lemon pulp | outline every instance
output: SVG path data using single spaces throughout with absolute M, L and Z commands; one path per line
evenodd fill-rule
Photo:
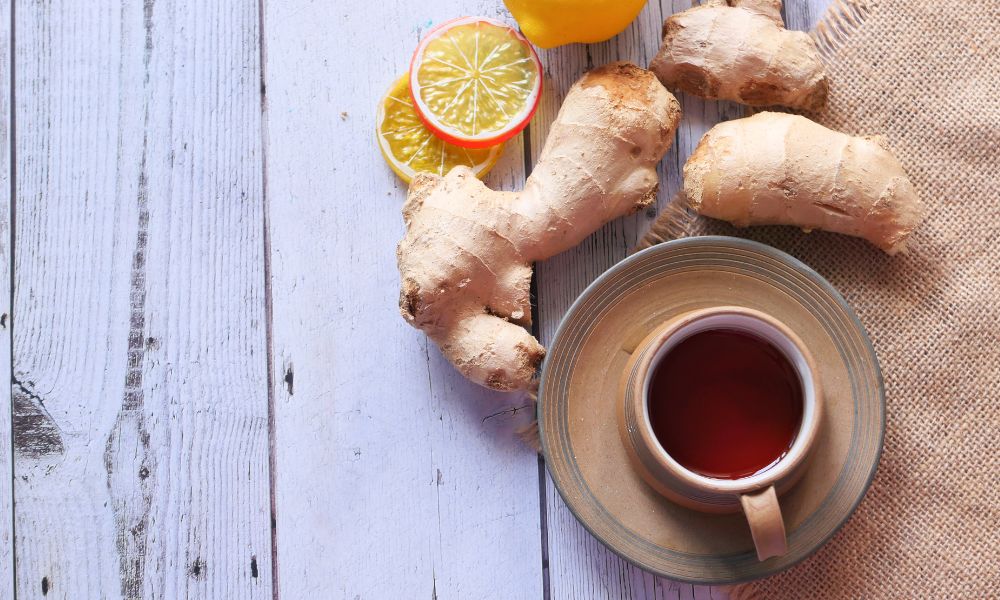
M 445 134 L 462 138 L 488 139 L 514 128 L 519 130 L 531 115 L 540 89 L 539 64 L 529 44 L 508 26 L 481 19 L 458 19 L 454 25 L 446 25 L 424 42 L 414 64 L 417 97 L 425 117 Z
M 382 99 L 376 120 L 378 143 L 385 159 L 392 169 L 408 184 L 417 172 L 427 172 L 444 175 L 455 166 L 462 165 L 472 168 L 478 177 L 484 176 L 496 163 L 502 151 L 502 144 L 486 148 L 474 149 L 459 147 L 441 140 L 427 129 L 414 110 L 409 91 L 408 75 L 404 75 L 397 80 Z

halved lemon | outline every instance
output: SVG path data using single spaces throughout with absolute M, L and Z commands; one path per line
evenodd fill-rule
M 542 81 L 542 66 L 532 46 L 519 32 L 504 23 L 483 17 L 462 17 L 445 23 L 432 30 L 420 43 L 411 61 L 410 86 L 417 113 L 436 135 L 454 144 L 474 148 L 489 146 L 513 137 L 525 127 L 534 113 L 541 95 Z
M 406 74 L 396 80 L 379 104 L 376 116 L 376 125 L 378 144 L 387 163 L 404 182 L 409 183 L 417 172 L 430 172 L 444 176 L 453 166 L 463 165 L 472 168 L 477 177 L 483 177 L 496 163 L 502 152 L 503 144 L 481 149 L 472 149 L 452 145 L 437 137 L 426 127 L 414 110 Z

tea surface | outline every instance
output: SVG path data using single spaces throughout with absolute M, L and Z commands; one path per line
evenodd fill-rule
M 696 333 L 683 340 L 663 356 L 653 372 L 649 396 L 649 416 L 654 433 L 666 452 L 684 467 L 698 474 L 721 479 L 739 479 L 763 471 L 777 462 L 788 452 L 800 427 L 803 409 L 802 387 L 796 370 L 782 352 L 768 341 L 755 335 L 731 329 L 714 329 Z

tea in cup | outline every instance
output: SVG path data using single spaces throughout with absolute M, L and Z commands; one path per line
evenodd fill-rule
M 818 432 L 822 400 L 813 359 L 801 340 L 784 324 L 762 312 L 733 305 L 690 311 L 660 325 L 639 345 L 626 366 L 620 387 L 619 420 L 621 437 L 632 462 L 647 483 L 669 499 L 693 509 L 710 512 L 745 512 L 759 560 L 786 553 L 787 543 L 778 497 L 800 477 Z

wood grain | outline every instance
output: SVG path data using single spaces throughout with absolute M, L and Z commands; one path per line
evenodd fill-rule
M 784 4 L 783 13 L 787 28 L 805 31 L 810 30 L 816 26 L 825 13 L 830 3 L 830 0 L 790 0 Z
M 10 332 L 12 320 L 10 306 L 11 227 L 12 181 L 11 165 L 12 159 L 12 109 L 10 101 L 12 89 L 11 56 L 11 0 L 0 0 L 0 379 L 9 380 L 11 364 Z M 12 403 L 11 387 L 4 385 L 0 394 L 0 600 L 12 600 L 14 596 L 14 542 L 13 519 L 13 465 L 11 425 Z
M 315 3 L 299 0 L 265 3 L 267 187 L 272 293 L 277 557 L 282 598 L 543 598 L 536 455 L 511 434 L 518 420 L 527 415 L 522 398 L 487 391 L 461 377 L 422 333 L 408 326 L 399 315 L 395 248 L 404 231 L 400 210 L 406 189 L 384 163 L 374 142 L 374 112 L 380 97 L 406 68 L 417 41 L 434 24 L 465 14 L 503 16 L 499 1 L 365 2 Z M 523 184 L 521 140 L 513 140 L 488 181 L 491 186 L 515 190 Z
M 92 598 L 267 598 L 271 596 L 263 250 L 263 220 L 257 13 L 255 4 L 148 0 L 142 3 L 18 2 L 16 7 L 17 221 L 14 305 L 20 320 L 14 334 L 14 430 L 18 592 L 19 597 Z

